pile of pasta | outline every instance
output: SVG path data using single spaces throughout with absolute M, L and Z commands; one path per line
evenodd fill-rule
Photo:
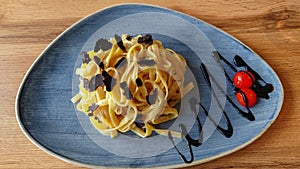
M 175 137 L 182 137 L 181 133 L 176 131 L 165 129 L 157 128 L 156 125 L 172 120 L 178 117 L 178 111 L 174 107 L 180 100 L 185 95 L 194 87 L 193 83 L 189 83 L 184 86 L 184 76 L 186 69 L 186 62 L 183 57 L 172 50 L 164 48 L 161 41 L 153 40 L 151 35 L 139 35 L 135 37 L 124 34 L 121 37 L 117 35 L 109 40 L 101 39 L 97 41 L 94 50 L 82 53 L 83 57 L 82 63 L 80 67 L 76 69 L 76 74 L 80 76 L 79 92 L 70 100 L 78 105 L 76 105 L 77 110 L 86 113 L 96 129 L 104 135 L 115 137 L 120 133 L 131 131 L 141 137 L 148 137 L 154 132 L 158 134 L 167 136 L 169 132 Z

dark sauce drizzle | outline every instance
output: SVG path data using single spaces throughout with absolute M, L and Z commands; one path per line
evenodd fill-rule
M 236 66 L 239 67 L 243 67 L 248 71 L 252 73 L 257 81 L 255 81 L 253 86 L 250 88 L 258 95 L 256 96 L 262 98 L 266 99 L 269 99 L 269 95 L 268 94 L 272 92 L 274 89 L 272 84 L 268 83 L 263 79 L 262 78 L 259 74 L 250 67 L 240 56 L 236 55 L 233 60 Z M 265 84 L 263 85 L 260 83 L 258 82 L 261 82 Z
M 218 125 L 217 124 L 211 117 L 208 112 L 203 105 L 203 104 L 200 103 L 200 105 L 203 110 L 205 114 L 213 123 L 217 128 L 217 130 L 227 138 L 232 136 L 233 132 L 233 128 L 228 116 L 224 109 L 222 112 L 222 113 L 225 118 L 225 121 L 227 126 L 227 130 L 226 130 L 222 128 Z M 217 97 L 215 92 L 212 88 L 210 80 L 209 75 L 205 66 L 202 62 L 201 65 L 201 69 L 205 80 L 208 85 L 210 90 L 212 93 L 214 98 L 216 98 L 217 102 L 219 107 L 222 108 L 222 107 Z
M 186 139 L 190 154 L 190 160 L 187 160 L 187 159 L 179 150 L 175 144 L 172 136 L 170 132 L 168 133 L 168 137 L 171 142 L 175 148 L 175 149 L 185 163 L 189 163 L 193 162 L 194 158 L 193 152 L 192 150 L 192 146 L 198 147 L 198 146 L 202 145 L 203 139 L 202 125 L 198 115 L 196 111 L 196 101 L 193 99 L 191 99 L 190 102 L 191 109 L 193 110 L 193 113 L 196 119 L 198 125 L 198 129 L 199 137 L 198 139 L 194 139 L 189 135 L 187 130 L 184 124 L 179 124 L 179 129 L 180 127 L 181 132 L 185 139 Z
M 245 112 L 238 107 L 231 98 L 227 95 L 226 94 L 225 92 L 217 82 L 213 76 L 207 72 L 207 69 L 206 69 L 204 64 L 202 62 L 201 65 L 201 69 L 204 75 L 206 81 L 210 86 L 210 82 L 209 78 L 210 79 L 215 83 L 218 88 L 222 93 L 223 94 L 224 94 L 229 103 L 244 117 L 251 121 L 254 121 L 255 119 L 254 115 L 253 114 L 250 110 L 249 108 L 248 111 L 249 112 Z M 215 91 L 211 90 L 212 91 L 214 92 Z
M 227 124 L 227 129 L 220 127 L 211 117 L 208 112 L 205 108 L 203 104 L 199 103 L 195 98 L 191 98 L 190 103 L 191 109 L 196 119 L 198 125 L 199 139 L 194 139 L 189 135 L 185 125 L 181 123 L 179 126 L 180 130 L 186 141 L 189 149 L 190 155 L 190 159 L 188 160 L 185 155 L 181 153 L 177 146 L 175 144 L 172 136 L 170 132 L 168 133 L 168 137 L 177 152 L 182 159 L 185 163 L 189 163 L 193 162 L 194 158 L 193 149 L 192 151 L 192 146 L 197 147 L 203 144 L 203 138 L 202 125 L 196 110 L 196 105 L 199 104 L 201 108 L 204 112 L 206 116 L 210 119 L 217 128 L 218 131 L 223 135 L 228 138 L 232 136 L 233 132 L 233 127 L 227 113 L 223 110 L 222 114 L 225 118 L 226 126 Z M 213 95 L 217 100 L 219 106 L 221 106 L 214 90 L 212 89 L 210 79 L 216 84 L 219 89 L 226 97 L 228 101 L 242 116 L 251 121 L 256 120 L 248 105 L 248 101 L 244 92 L 240 91 L 246 104 L 248 112 L 242 111 L 224 91 L 211 74 L 207 70 L 204 64 L 202 62 L 200 66 L 205 80 L 209 87 L 209 88 Z M 237 67 L 243 66 L 256 77 L 254 78 L 261 81 L 265 83 L 264 87 L 256 80 L 252 87 L 253 90 L 262 98 L 269 99 L 268 93 L 272 92 L 273 88 L 272 84 L 266 83 L 257 72 L 256 72 L 248 65 L 246 63 L 242 58 L 236 55 L 234 58 L 234 62 Z M 239 71 L 218 52 L 215 51 L 212 53 L 214 57 L 218 57 L 225 63 L 235 72 Z M 233 82 L 228 74 L 224 69 L 225 75 L 230 82 Z
M 237 70 L 234 66 L 229 63 L 231 62 L 228 62 L 218 51 L 214 51 L 213 50 L 212 55 L 215 60 L 219 60 L 217 59 L 219 58 L 225 62 L 229 67 L 229 68 L 235 72 L 237 72 Z M 229 80 L 231 83 L 233 87 L 233 82 L 231 78 L 225 70 L 224 71 L 225 75 L 228 81 Z
M 254 85 L 250 88 L 258 95 L 256 96 L 262 98 L 266 99 L 269 99 L 269 95 L 268 94 L 272 92 L 274 89 L 272 84 L 268 83 L 255 71 L 239 56 L 237 55 L 236 54 L 233 60 L 234 64 L 238 67 L 244 67 L 244 69 L 252 73 L 254 76 L 256 80 L 255 82 L 254 80 Z M 221 60 L 222 60 L 235 72 L 237 72 L 237 69 L 218 52 L 214 52 L 213 54 L 217 54 Z M 265 85 L 263 85 L 260 83 L 258 82 L 261 82 Z M 226 70 L 225 73 L 227 74 Z M 232 82 L 231 78 L 230 81 Z

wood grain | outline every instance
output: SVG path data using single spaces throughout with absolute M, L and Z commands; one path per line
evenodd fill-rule
M 254 143 L 239 151 L 227 156 L 201 165 L 189 167 L 194 168 L 300 168 L 300 137 L 299 133 L 300 125 L 300 68 L 299 64 L 300 60 L 300 3 L 296 0 L 267 0 L 263 1 L 253 0 L 237 0 L 219 1 L 215 0 L 165 1 L 152 0 L 140 1 L 126 1 L 118 0 L 112 2 L 108 0 L 96 1 L 89 0 L 85 1 L 61 1 L 55 0 L 49 1 L 25 0 L 21 1 L 13 0 L 0 0 L 0 110 L 0 168 L 81 168 L 57 159 L 45 153 L 30 142 L 20 130 L 16 121 L 14 107 L 17 90 L 25 73 L 33 62 L 42 51 L 54 38 L 71 25 L 83 17 L 102 8 L 118 3 L 133 2 L 142 2 L 161 6 L 177 10 L 196 17 L 212 24 L 222 29 L 236 37 L 249 46 L 271 65 L 278 74 L 283 84 L 285 91 L 285 101 L 279 117 L 267 132 Z

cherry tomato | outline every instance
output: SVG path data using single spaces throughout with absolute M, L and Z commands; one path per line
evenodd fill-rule
M 248 102 L 248 107 L 252 107 L 256 104 L 257 98 L 256 93 L 252 90 L 248 88 L 242 88 L 244 89 L 240 89 L 236 94 L 236 98 L 237 100 L 242 106 L 247 107 L 246 102 Z
M 233 82 L 236 87 L 240 89 L 244 88 L 248 88 L 252 86 L 254 81 L 255 81 L 255 77 L 254 76 L 251 72 L 247 71 L 240 71 L 236 73 L 233 78 Z

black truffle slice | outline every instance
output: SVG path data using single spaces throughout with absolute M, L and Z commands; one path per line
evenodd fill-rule
M 127 63 L 127 61 L 125 57 L 122 57 L 115 65 L 114 67 L 116 68 L 120 68 L 126 65 Z
M 150 93 L 150 94 L 146 96 L 146 101 L 147 99 L 148 104 L 152 105 L 153 104 L 156 102 L 156 98 L 158 93 L 157 89 L 154 89 L 153 93 Z
M 102 75 L 100 74 L 96 74 L 98 75 L 93 76 L 90 81 L 89 84 L 89 90 L 92 91 L 96 90 L 99 86 L 103 86 L 104 84 L 103 79 L 104 79 Z
M 112 44 L 106 39 L 100 38 L 102 39 L 99 39 L 96 43 L 94 48 L 94 52 L 98 52 L 101 48 L 104 52 L 105 51 L 111 48 L 112 46 Z
M 127 34 L 126 40 L 131 41 L 133 37 L 134 36 L 128 35 Z
M 115 38 L 117 42 L 118 47 L 123 50 L 127 50 L 126 49 L 121 38 L 121 37 L 116 34 L 115 33 Z
M 82 62 L 85 63 L 89 63 L 91 60 L 87 52 L 81 52 L 81 55 L 83 55 Z
M 124 94 L 123 92 L 124 96 L 129 100 L 132 100 L 133 98 L 133 96 L 126 82 L 125 81 L 120 83 L 120 87 L 124 90 Z
M 111 91 L 115 85 L 116 83 L 116 79 L 112 77 L 105 71 L 103 71 L 102 74 L 104 78 L 103 82 L 104 82 L 105 87 L 106 85 L 106 91 L 111 92 Z
M 142 66 L 152 66 L 156 64 L 156 62 L 152 59 L 148 60 L 144 59 L 146 60 L 142 60 L 138 61 L 138 64 Z
M 89 106 L 88 110 L 93 112 L 94 111 L 99 107 L 97 104 L 94 103 L 90 106 Z
M 141 79 L 139 77 L 138 79 L 137 77 L 136 82 L 137 87 L 139 87 L 143 85 L 143 83 Z

